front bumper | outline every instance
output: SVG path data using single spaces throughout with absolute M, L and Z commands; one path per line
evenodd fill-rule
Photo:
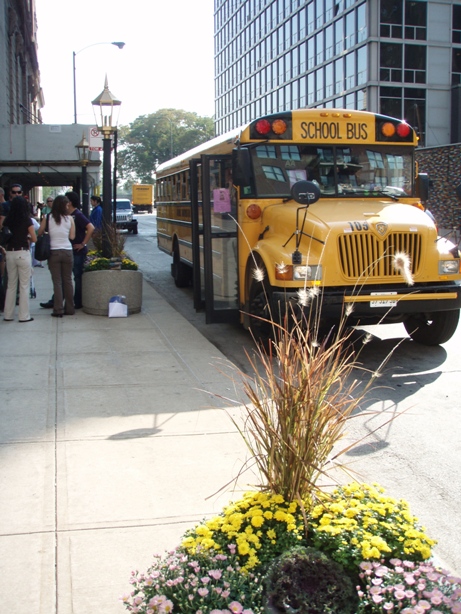
M 363 287 L 359 290 L 352 288 L 321 288 L 317 296 L 301 305 L 299 291 L 295 290 L 284 291 L 274 290 L 271 297 L 272 309 L 277 313 L 286 313 L 287 308 L 305 311 L 320 310 L 322 317 L 337 319 L 343 316 L 348 305 L 351 319 L 367 318 L 380 320 L 383 316 L 396 317 L 400 315 L 404 318 L 407 314 L 428 313 L 461 309 L 461 285 L 457 282 L 412 285 L 410 286 L 395 285 L 389 286 L 369 286 Z
M 129 220 L 117 221 L 115 226 L 119 229 L 123 229 L 130 230 L 137 228 L 138 224 L 138 220 L 136 219 L 132 219 L 134 220 Z

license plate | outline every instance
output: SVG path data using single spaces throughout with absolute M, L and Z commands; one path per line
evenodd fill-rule
M 370 307 L 374 308 L 379 307 L 392 307 L 398 304 L 396 300 L 381 300 L 377 298 L 370 301 Z M 391 294 L 396 295 L 396 292 L 372 292 L 370 295 L 376 297 L 384 295 L 388 296 Z

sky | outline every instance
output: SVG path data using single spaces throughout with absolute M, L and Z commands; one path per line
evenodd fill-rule
M 210 117 L 214 115 L 213 35 L 213 0 L 77 0 L 36 0 L 38 55 L 41 82 L 45 103 L 42 113 L 43 122 L 49 124 L 70 124 L 74 122 L 73 54 L 75 52 L 77 107 L 78 124 L 96 124 L 92 102 L 103 90 L 106 74 L 110 92 L 121 101 L 118 125 L 127 125 L 140 116 L 149 114 L 163 108 L 176 108 Z M 109 43 L 118 41 L 126 43 L 122 50 Z

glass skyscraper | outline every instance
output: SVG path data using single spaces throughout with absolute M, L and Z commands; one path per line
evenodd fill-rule
M 377 112 L 405 119 L 417 129 L 421 145 L 432 146 L 461 141 L 459 133 L 461 97 L 461 0 L 215 0 L 215 114 L 217 134 L 221 134 L 264 114 L 305 107 L 352 108 Z

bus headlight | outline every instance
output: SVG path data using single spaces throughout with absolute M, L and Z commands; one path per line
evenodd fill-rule
M 321 265 L 297 265 L 293 267 L 293 280 L 312 281 L 317 281 L 322 279 L 322 269 Z
M 454 260 L 447 260 L 439 261 L 439 274 L 441 275 L 452 274 L 456 274 L 460 272 L 460 259 Z

